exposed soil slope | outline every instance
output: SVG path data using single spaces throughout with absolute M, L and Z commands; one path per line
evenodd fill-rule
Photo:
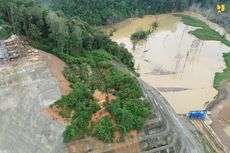
M 51 72 L 54 77 L 55 77 L 59 84 L 62 95 L 66 95 L 70 93 L 71 92 L 71 88 L 69 87 L 70 83 L 67 81 L 62 72 L 63 72 L 63 71 L 65 67 L 65 63 L 55 56 L 51 54 L 41 51 L 40 50 L 40 55 L 42 58 L 42 59 L 46 61 Z

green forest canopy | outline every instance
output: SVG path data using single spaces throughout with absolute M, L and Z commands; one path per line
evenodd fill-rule
M 131 17 L 141 17 L 147 14 L 157 14 L 162 13 L 184 11 L 182 10 L 188 9 L 192 6 L 204 13 L 210 20 L 219 24 L 225 28 L 230 33 L 230 27 L 228 23 L 230 22 L 230 18 L 228 13 L 230 13 L 230 0 L 112 0 L 64 0 L 66 1 L 60 0 L 35 0 L 41 2 L 46 6 L 52 7 L 53 10 L 58 10 L 63 12 L 69 17 L 75 16 L 79 16 L 83 20 L 87 22 L 92 25 L 105 25 L 117 22 L 124 19 Z M 216 11 L 216 4 L 225 4 L 226 9 L 225 13 L 218 14 Z M 211 15 L 207 12 L 210 12 L 210 8 L 212 11 Z
M 71 17 L 74 16 L 79 16 L 83 20 L 87 22 L 92 25 L 103 25 L 113 23 L 131 17 L 140 17 L 147 14 L 156 14 L 169 12 L 182 11 L 184 10 L 193 4 L 199 4 L 205 8 L 214 8 L 215 10 L 217 4 L 221 3 L 226 5 L 226 11 L 228 11 L 230 7 L 230 0 L 112 0 L 114 1 L 108 0 L 64 0 L 66 1 L 60 0 L 36 0 L 39 1 L 43 1 L 45 5 L 51 6 L 54 10 L 59 10 L 63 11 L 66 15 Z
M 83 20 L 87 22 L 92 25 L 102 25 L 116 22 L 127 18 L 132 17 L 142 16 L 146 14 L 152 14 L 169 12 L 174 11 L 180 11 L 184 10 L 187 6 L 187 0 L 131 0 L 64 0 L 66 1 L 60 0 L 43 0 L 44 4 L 49 6 L 56 10 L 61 10 L 68 16 L 79 16 Z

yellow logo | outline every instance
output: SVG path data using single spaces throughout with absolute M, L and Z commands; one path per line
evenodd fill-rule
M 220 13 L 225 11 L 225 5 L 223 4 L 218 4 L 217 7 L 217 12 L 219 12 Z

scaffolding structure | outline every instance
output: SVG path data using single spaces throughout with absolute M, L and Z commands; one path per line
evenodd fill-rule
M 3 41 L 0 42 L 0 61 L 1 59 L 2 63 L 6 63 L 8 61 L 13 60 L 19 58 L 23 57 L 22 56 L 20 47 L 18 38 L 16 36 L 11 39 Z

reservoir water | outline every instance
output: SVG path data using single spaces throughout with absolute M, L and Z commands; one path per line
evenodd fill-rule
M 204 41 L 200 40 L 188 33 L 188 32 L 196 28 L 183 24 L 180 19 L 181 18 L 176 17 L 171 14 L 165 14 L 161 15 L 149 15 L 142 18 L 131 18 L 108 27 L 104 27 L 103 29 L 108 32 L 115 28 L 112 38 L 116 42 L 124 44 L 127 49 L 131 52 L 135 60 L 135 67 L 140 74 L 140 77 L 148 83 L 159 90 L 170 103 L 177 113 L 187 113 L 192 110 L 200 110 L 205 108 L 205 104 L 213 99 L 217 95 L 217 91 L 213 87 L 213 81 L 216 72 L 221 72 L 225 68 L 225 64 L 222 55 L 224 52 L 228 52 L 230 48 L 217 41 Z M 141 41 L 134 46 L 130 38 L 131 34 L 139 30 L 148 30 L 154 21 L 159 22 L 158 30 L 148 36 L 148 40 Z

